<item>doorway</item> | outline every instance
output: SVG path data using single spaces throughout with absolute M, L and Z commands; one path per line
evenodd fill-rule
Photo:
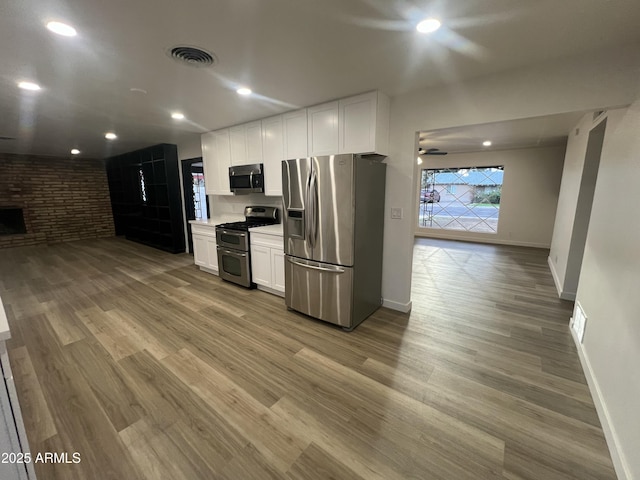
M 187 224 L 187 239 L 190 253 L 193 254 L 193 249 L 192 230 L 190 220 L 202 219 L 206 219 L 210 218 L 210 213 L 208 199 L 206 192 L 203 165 L 201 157 L 181 160 L 185 211 Z

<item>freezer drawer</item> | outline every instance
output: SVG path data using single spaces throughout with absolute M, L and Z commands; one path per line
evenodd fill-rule
M 287 307 L 313 317 L 348 328 L 352 328 L 353 296 L 353 268 L 339 266 L 301 259 L 287 255 L 285 265 L 285 299 Z

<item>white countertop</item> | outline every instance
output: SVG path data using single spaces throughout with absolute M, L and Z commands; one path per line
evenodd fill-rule
M 2 303 L 2 299 L 0 297 L 0 341 L 11 339 L 11 335 L 6 314 L 4 307 Z
M 283 237 L 283 224 L 273 224 L 275 225 L 270 225 L 258 227 L 254 227 L 249 229 L 251 233 L 252 232 L 270 235 L 276 236 Z

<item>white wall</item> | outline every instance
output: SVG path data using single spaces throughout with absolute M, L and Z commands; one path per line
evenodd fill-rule
M 570 134 L 568 139 L 563 171 L 562 180 L 549 257 L 549 261 L 559 293 L 562 298 L 575 299 L 575 289 L 569 292 L 565 291 L 564 287 L 575 215 L 584 164 L 589 132 L 593 125 L 593 114 L 585 114 Z
M 417 171 L 426 168 L 439 168 L 504 165 L 504 177 L 497 234 L 487 234 L 462 231 L 424 228 L 416 227 L 416 235 L 434 237 L 549 248 L 551 242 L 562 173 L 565 150 L 565 146 L 559 146 L 453 154 L 439 157 L 423 156 L 423 164 L 417 167 Z M 414 202 L 418 199 L 416 194 Z
M 184 160 L 200 157 L 202 156 L 201 143 L 201 136 L 198 134 L 194 134 L 194 136 L 178 144 L 177 147 L 179 171 L 181 198 L 184 198 L 184 194 L 183 175 L 181 161 Z M 185 206 L 183 200 L 182 204 L 183 222 L 183 228 L 185 239 L 185 243 L 187 252 L 189 248 L 187 224 Z
M 414 167 L 416 155 L 415 135 L 417 131 L 467 125 L 602 108 L 608 106 L 621 106 L 631 103 L 640 80 L 640 45 L 635 44 L 625 48 L 599 51 L 479 78 L 466 83 L 405 94 L 391 99 L 390 152 L 387 174 L 384 263 L 383 268 L 383 295 L 386 305 L 394 308 L 408 310 L 410 306 L 411 274 L 416 186 Z M 391 207 L 403 208 L 403 220 L 390 219 Z
M 640 478 L 640 345 L 640 222 L 637 217 L 640 203 L 640 95 L 629 109 L 609 113 L 593 205 L 576 299 L 582 306 L 588 318 L 582 348 L 583 362 L 610 445 L 615 444 L 613 455 L 619 478 Z
M 201 141 L 201 136 L 195 133 L 193 137 L 178 144 L 178 159 L 183 160 L 200 157 L 202 156 Z

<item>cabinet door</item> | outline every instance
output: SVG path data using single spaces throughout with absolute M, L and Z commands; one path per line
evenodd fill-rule
M 375 151 L 376 133 L 376 116 L 377 92 L 371 92 L 365 94 L 345 99 L 339 101 L 339 135 L 340 149 L 339 153 L 371 153 Z
M 207 194 L 212 194 L 216 193 L 216 179 L 218 174 L 217 163 L 215 156 L 216 144 L 215 132 L 210 132 L 201 135 L 201 142 L 204 174 L 205 178 L 205 190 Z
M 208 261 L 207 267 L 213 270 L 218 271 L 218 261 L 216 240 L 215 237 L 206 237 L 206 249 L 207 253 Z
M 232 195 L 229 183 L 229 167 L 231 166 L 229 129 L 225 129 L 219 131 L 213 132 L 215 135 L 215 149 L 216 167 L 217 173 L 215 185 L 215 194 L 224 195 Z
M 255 121 L 245 125 L 246 132 L 247 158 L 247 164 L 256 164 L 263 163 L 263 142 L 261 121 Z
M 284 252 L 280 250 L 276 249 L 270 249 L 271 253 L 272 282 L 272 288 L 277 291 L 284 292 L 285 290 L 285 259 Z
M 208 261 L 208 255 L 206 242 L 208 237 L 200 235 L 194 234 L 192 236 L 193 241 L 194 257 L 194 261 L 196 265 L 207 267 L 209 262 Z
M 282 196 L 282 184 L 281 163 L 284 158 L 283 123 L 283 116 L 277 116 L 262 121 L 262 133 L 263 139 L 262 143 L 263 149 L 264 174 L 265 182 L 265 195 L 270 196 Z
M 308 134 L 309 156 L 330 155 L 338 153 L 339 149 L 338 111 L 339 103 L 336 101 L 307 109 L 308 115 Z
M 252 281 L 259 285 L 270 287 L 272 286 L 271 273 L 271 249 L 260 245 L 251 245 L 251 257 L 252 277 Z
M 230 139 L 230 143 L 231 165 L 247 165 L 247 150 L 246 125 L 238 125 L 240 126 L 233 127 L 229 129 Z
M 283 120 L 284 154 L 282 160 L 301 158 L 306 158 L 308 155 L 308 129 L 307 110 L 303 109 L 296 111 L 287 113 L 282 116 Z
M 230 165 L 230 155 L 229 132 L 227 129 L 206 133 L 201 136 L 201 140 L 203 153 L 203 162 L 205 178 L 205 188 L 207 194 L 222 195 L 231 195 L 229 184 L 229 176 L 228 169 Z

